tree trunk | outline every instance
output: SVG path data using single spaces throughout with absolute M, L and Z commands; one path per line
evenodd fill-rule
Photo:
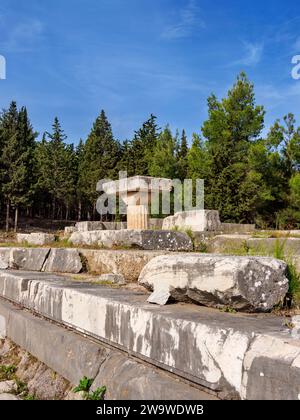
M 18 206 L 16 206 L 15 211 L 15 219 L 14 226 L 14 230 L 15 234 L 17 232 L 18 224 L 18 219 L 19 211 Z
M 82 213 L 82 204 L 81 199 L 78 204 L 78 219 L 79 223 L 81 221 Z
M 56 208 L 56 202 L 54 198 L 53 203 L 53 207 L 52 211 L 53 209 L 52 216 L 52 220 L 55 220 Z
M 10 231 L 9 230 L 9 224 L 10 208 L 10 202 L 7 202 L 6 211 L 6 232 Z
M 66 216 L 65 220 L 67 221 L 69 218 L 69 205 L 67 205 L 66 208 Z

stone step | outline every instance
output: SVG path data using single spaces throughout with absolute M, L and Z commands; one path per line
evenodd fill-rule
M 246 399 L 297 399 L 300 394 L 300 340 L 293 337 L 283 318 L 269 315 L 258 315 L 228 314 L 212 309 L 186 304 L 177 304 L 160 307 L 146 303 L 147 295 L 140 292 L 73 283 L 47 273 L 29 273 L 0 271 L 0 296 L 13 301 L 44 316 L 102 341 L 161 368 L 175 373 L 179 376 L 217 392 L 222 392 L 222 396 Z

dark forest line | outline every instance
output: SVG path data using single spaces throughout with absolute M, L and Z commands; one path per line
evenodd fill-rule
M 213 94 L 208 99 L 208 116 L 199 133 L 194 134 L 192 139 L 187 139 L 185 131 L 173 133 L 169 127 L 159 128 L 153 114 L 135 133 L 133 139 L 122 141 L 116 140 L 104 110 L 96 119 L 86 141 L 80 140 L 76 147 L 67 143 L 67 137 L 58 118 L 54 119 L 51 133 L 45 132 L 40 138 L 32 126 L 26 107 L 18 108 L 16 103 L 12 102 L 7 110 L 3 110 L 0 117 L 0 213 L 5 229 L 16 228 L 20 217 L 73 220 L 88 220 L 99 219 L 95 206 L 98 195 L 95 184 L 101 179 L 118 179 L 119 171 L 127 171 L 128 176 L 145 175 L 175 179 L 205 179 L 205 208 L 219 210 L 223 222 L 253 223 L 262 228 L 298 228 L 300 223 L 300 131 L 293 114 L 288 114 L 270 128 L 267 136 L 263 137 L 265 108 L 256 104 L 253 85 L 242 72 L 225 98 L 220 100 Z

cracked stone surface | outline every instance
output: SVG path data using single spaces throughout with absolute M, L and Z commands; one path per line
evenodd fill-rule
M 106 248 L 111 248 L 115 246 L 119 246 L 137 248 L 145 250 L 155 250 L 178 251 L 193 251 L 193 245 L 192 241 L 187 234 L 182 232 L 158 230 L 157 231 L 145 230 L 128 230 L 110 231 L 105 231 L 76 232 L 71 235 L 70 242 L 76 245 L 95 245 L 102 246 Z
M 237 310 L 248 311 L 269 311 L 284 298 L 288 290 L 288 280 L 286 276 L 287 265 L 282 261 L 273 258 L 224 256 L 208 254 L 180 254 L 174 255 L 159 256 L 151 260 L 144 268 L 139 277 L 139 283 L 158 294 L 169 293 L 172 298 L 178 301 L 194 301 L 206 306 L 218 308 L 228 306 Z
M 222 394 L 224 398 L 265 399 L 273 392 L 277 400 L 283 392 L 280 384 L 291 383 L 283 388 L 285 399 L 297 399 L 300 392 L 300 341 L 291 337 L 290 330 L 285 326 L 282 318 L 270 315 L 228 314 L 212 309 L 189 304 L 177 304 L 165 306 L 157 306 L 146 303 L 147 294 L 141 292 L 68 282 L 65 278 L 46 276 L 42 273 L 28 273 L 0 271 L 0 295 L 59 323 L 94 337 L 165 370 L 176 373 L 188 380 Z M 10 319 L 7 329 L 26 344 L 38 349 L 41 340 L 36 332 L 37 326 L 33 329 L 26 323 L 18 323 L 16 319 Z M 43 351 L 47 352 L 54 340 L 56 347 L 60 346 L 60 337 L 53 326 L 42 335 L 44 338 Z M 78 352 L 64 367 L 66 376 L 75 370 L 70 362 L 85 353 L 76 347 Z M 53 367 L 59 363 L 64 345 L 60 351 L 48 353 Z M 36 333 L 29 342 L 23 331 L 32 330 Z M 110 358 L 110 354 L 105 356 L 104 366 Z M 117 374 L 122 377 L 122 368 Z

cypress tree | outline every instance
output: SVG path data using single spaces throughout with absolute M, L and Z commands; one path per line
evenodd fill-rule
M 26 108 L 24 107 L 18 112 L 16 103 L 12 102 L 9 109 L 2 117 L 2 141 L 3 146 L 2 155 L 2 189 L 5 200 L 7 204 L 6 223 L 6 230 L 9 230 L 9 220 L 10 208 L 13 207 L 15 211 L 15 218 L 14 229 L 17 230 L 19 210 L 20 207 L 27 207 L 31 202 L 33 195 L 33 159 L 36 133 L 34 133 L 28 117 Z
M 95 122 L 86 142 L 82 161 L 79 167 L 79 182 L 83 189 L 85 187 L 85 195 L 88 206 L 93 210 L 93 216 L 95 216 L 95 208 L 98 195 L 96 189 L 97 183 L 99 180 L 108 178 L 113 179 L 117 177 L 117 164 L 120 157 L 120 143 L 114 139 L 111 127 L 103 109 Z M 90 218 L 90 214 L 88 211 L 88 215 Z

